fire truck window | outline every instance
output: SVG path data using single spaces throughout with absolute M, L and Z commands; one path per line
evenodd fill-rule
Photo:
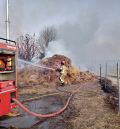
M 4 54 L 0 55 L 0 71 L 14 71 L 15 67 L 14 69 L 15 65 L 15 57 L 12 55 L 2 55 Z
M 6 81 L 11 80 L 15 82 L 16 84 L 16 77 L 15 62 L 15 52 L 13 51 L 6 50 L 0 49 L 0 81 Z

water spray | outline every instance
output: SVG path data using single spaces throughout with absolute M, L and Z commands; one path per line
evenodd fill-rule
M 38 65 L 31 62 L 20 59 L 18 59 L 18 61 L 23 63 L 31 65 L 35 67 L 46 69 L 55 71 L 55 69 L 54 68 L 50 68 L 50 67 L 39 65 L 41 64 Z

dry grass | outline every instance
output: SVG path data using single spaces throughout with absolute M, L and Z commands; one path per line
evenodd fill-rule
M 93 82 L 89 82 L 85 85 L 84 86 L 80 86 L 80 90 L 79 91 L 74 97 L 72 103 L 75 107 L 75 113 L 77 110 L 77 115 L 73 116 L 73 113 L 70 118 L 71 119 L 64 120 L 68 123 L 69 127 L 66 129 L 120 129 L 120 115 L 109 107 L 109 105 L 105 103 L 104 99 L 106 98 L 106 94 L 102 91 L 98 82 L 96 81 L 91 81 Z M 27 87 L 23 89 L 21 87 L 19 91 L 20 95 L 21 96 L 26 95 L 33 96 L 51 93 L 56 92 L 57 92 L 55 88 L 55 87 L 42 86 L 38 85 L 39 86 Z M 71 89 L 70 87 L 66 87 L 66 89 Z M 77 85 L 76 85 L 77 87 L 79 86 Z
M 81 88 L 80 92 L 76 95 L 74 100 L 73 103 L 75 106 L 77 110 L 79 110 L 77 117 L 75 117 L 69 121 L 73 125 L 73 129 L 120 129 L 120 115 L 118 115 L 115 111 L 110 109 L 109 107 L 110 106 L 105 103 L 104 99 L 106 96 L 104 92 L 100 90 L 100 87 L 98 83 L 95 82 L 90 84 L 85 86 L 86 87 L 81 87 Z
M 56 92 L 56 91 L 55 87 L 48 87 L 47 85 L 41 86 L 43 85 L 37 85 L 35 86 L 26 86 L 23 88 L 19 88 L 19 93 L 20 97 L 22 95 L 33 95 L 31 96 L 36 95 L 41 95 L 51 93 Z

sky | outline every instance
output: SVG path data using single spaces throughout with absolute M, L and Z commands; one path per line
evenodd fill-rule
M 10 25 L 10 35 L 11 39 L 15 40 L 19 36 L 26 33 L 33 34 L 35 33 L 37 35 L 44 27 L 49 26 L 53 26 L 57 29 L 58 40 L 49 44 L 47 51 L 48 56 L 56 53 L 64 54 L 71 58 L 75 64 L 83 64 L 90 61 L 112 60 L 116 60 L 120 59 L 120 0 L 9 0 Z M 5 0 L 0 0 L 0 36 L 5 38 Z

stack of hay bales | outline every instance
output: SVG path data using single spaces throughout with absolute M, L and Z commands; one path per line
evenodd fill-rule
M 19 83 L 20 87 L 22 85 L 37 85 L 41 84 L 45 85 L 43 84 L 54 85 L 58 85 L 60 80 L 59 79 L 60 73 L 55 71 L 54 69 L 54 71 L 47 69 L 42 69 L 35 67 L 36 68 L 31 68 L 31 66 L 27 66 L 29 67 L 26 67 L 19 72 Z M 60 66 L 61 62 L 64 61 L 65 63 L 66 68 L 67 66 L 67 75 L 65 76 L 65 80 L 66 84 L 70 85 L 73 84 L 86 82 L 86 81 L 94 79 L 96 77 L 92 74 L 87 72 L 83 72 L 78 69 L 74 66 L 72 65 L 71 60 L 63 55 L 54 55 L 54 56 L 47 58 L 40 62 L 39 65 L 43 65 L 44 66 L 55 69 Z

